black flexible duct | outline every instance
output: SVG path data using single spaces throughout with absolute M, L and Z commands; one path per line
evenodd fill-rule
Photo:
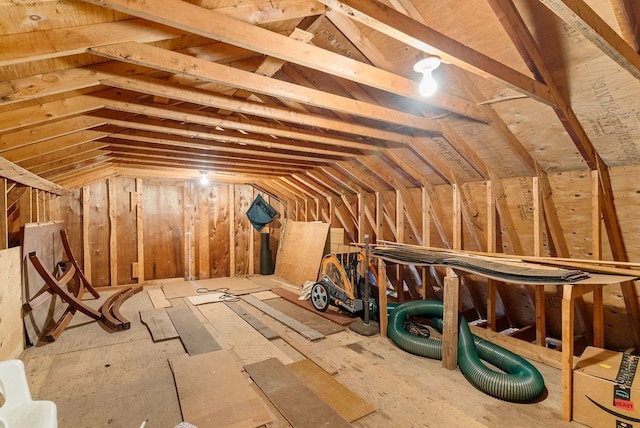
M 467 379 L 479 389 L 487 394 L 507 401 L 518 402 L 529 402 L 537 398 L 544 391 L 544 380 L 538 370 L 531 364 L 523 358 L 507 350 L 473 335 L 464 317 L 460 316 L 457 360 L 461 370 Z M 403 326 L 405 321 L 409 316 L 418 315 L 434 317 L 440 330 L 442 325 L 443 309 L 442 301 L 420 300 L 402 304 L 394 308 L 389 318 L 387 333 L 389 338 L 399 347 L 409 353 L 436 359 L 442 359 L 442 341 L 415 336 L 406 331 Z M 497 372 L 487 367 L 481 360 L 485 360 L 506 373 Z

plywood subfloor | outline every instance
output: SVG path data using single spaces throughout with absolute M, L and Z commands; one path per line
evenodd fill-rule
M 112 332 L 81 314 L 75 316 L 71 325 L 56 342 L 39 347 L 27 348 L 20 357 L 25 361 L 29 382 L 34 399 L 52 399 L 58 404 L 60 426 L 87 427 L 108 426 L 113 428 L 138 426 L 147 418 L 147 427 L 174 427 L 181 419 L 178 398 L 168 360 L 187 355 L 177 338 L 154 343 L 146 327 L 139 320 L 138 311 L 154 308 L 146 293 L 137 293 L 122 306 L 124 316 L 131 320 L 131 330 Z M 387 339 L 379 337 L 362 337 L 349 330 L 332 334 L 324 339 L 311 342 L 244 302 L 239 302 L 248 313 L 282 336 L 292 337 L 303 343 L 319 357 L 339 370 L 334 378 L 375 407 L 376 411 L 353 422 L 353 426 L 370 428 L 395 426 L 418 427 L 462 426 L 471 427 L 517 426 L 522 427 L 582 427 L 577 423 L 561 422 L 561 400 L 560 371 L 534 362 L 545 378 L 548 394 L 534 404 L 513 404 L 492 398 L 480 392 L 463 377 L 459 370 L 449 371 L 441 367 L 441 362 L 411 355 L 399 349 Z M 234 328 L 227 325 L 228 331 L 217 331 L 209 321 L 204 320 L 206 326 L 223 348 L 258 358 L 259 351 L 251 351 L 242 334 L 234 334 Z M 269 341 L 289 357 L 289 362 L 302 360 L 280 338 Z M 281 418 L 276 418 L 268 427 L 286 427 Z M 109 293 L 104 293 L 100 301 L 87 300 L 87 304 L 97 307 Z M 215 303 L 208 306 L 227 305 Z

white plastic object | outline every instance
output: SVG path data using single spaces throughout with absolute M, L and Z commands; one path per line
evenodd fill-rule
M 0 408 L 0 428 L 57 428 L 57 406 L 51 401 L 33 401 L 31 395 L 27 381 L 24 365 L 21 360 L 14 359 L 0 362 L 0 392 L 4 397 L 4 403 Z

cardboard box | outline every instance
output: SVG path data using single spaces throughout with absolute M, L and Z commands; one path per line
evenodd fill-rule
M 573 400 L 573 420 L 595 428 L 603 427 L 610 428 L 640 428 L 640 374 L 636 375 L 640 357 L 593 347 L 587 347 L 578 362 L 574 371 Z

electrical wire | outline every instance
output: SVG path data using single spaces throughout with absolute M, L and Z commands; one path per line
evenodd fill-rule
M 220 300 L 227 302 L 235 302 L 239 301 L 239 297 L 233 293 L 229 292 L 229 288 L 225 287 L 213 289 L 209 289 L 205 287 L 196 288 L 196 292 L 201 294 L 210 293 L 221 293 Z

